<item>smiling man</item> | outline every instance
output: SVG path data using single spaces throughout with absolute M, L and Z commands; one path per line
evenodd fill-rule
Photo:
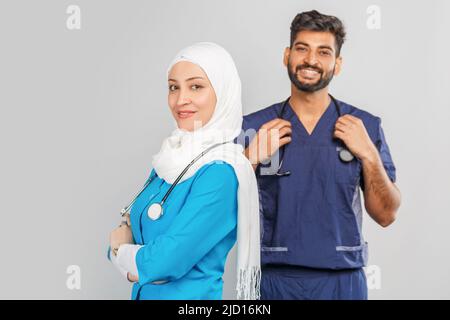
M 363 193 L 366 211 L 379 225 L 386 227 L 393 222 L 400 204 L 400 193 L 395 184 L 396 170 L 381 125 L 380 118 L 331 96 L 328 91 L 331 80 L 340 73 L 342 64 L 341 48 L 345 38 L 345 32 L 342 22 L 336 17 L 312 11 L 299 14 L 292 21 L 290 45 L 284 52 L 284 61 L 291 83 L 291 96 L 286 100 L 244 117 L 243 128 L 244 132 L 250 129 L 257 133 L 246 146 L 246 155 L 254 165 L 259 186 L 262 226 L 261 262 L 262 266 L 261 299 L 367 299 L 367 285 L 363 267 L 367 262 L 367 245 L 362 234 L 362 220 L 361 189 Z

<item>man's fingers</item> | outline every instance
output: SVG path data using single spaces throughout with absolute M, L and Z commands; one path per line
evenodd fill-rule
M 279 122 L 272 128 L 267 130 L 265 133 L 269 138 L 278 136 L 281 137 L 288 133 L 292 132 L 292 128 L 289 122 L 289 125 L 285 123 Z
M 290 122 L 283 119 L 277 118 L 263 124 L 259 130 L 256 137 L 251 141 L 250 145 L 253 146 L 249 150 L 248 157 L 252 161 L 261 162 L 268 158 L 272 156 L 275 151 L 281 146 L 289 142 L 291 138 L 287 138 L 292 134 L 292 126 Z
M 361 122 L 362 124 L 362 120 L 361 119 L 351 115 L 347 114 L 338 118 L 337 122 L 339 122 L 351 124 L 356 125 L 360 123 Z
M 292 128 L 290 127 L 284 127 L 279 130 L 279 137 L 281 138 L 287 135 L 291 135 L 292 133 Z
M 263 124 L 260 128 L 261 129 L 268 129 L 274 126 L 274 124 L 276 124 L 281 119 L 277 118 L 274 118 L 276 119 L 273 119 Z
M 269 130 L 279 130 L 283 128 L 284 127 L 292 127 L 292 124 L 290 122 L 283 119 L 281 119 L 273 125 Z
M 335 128 L 336 130 L 345 131 L 345 130 L 347 126 L 347 125 L 340 122 L 338 122 L 335 124 Z
M 266 140 L 268 145 L 272 144 L 271 143 L 271 139 L 278 137 L 282 137 L 286 135 L 287 134 L 291 134 L 292 132 L 292 128 L 290 123 L 286 121 L 282 120 L 277 122 L 276 122 L 274 126 L 270 128 L 261 128 L 258 133 L 258 136 L 259 144 L 265 144 Z
M 356 124 L 357 123 L 358 123 L 363 120 L 361 120 L 361 119 L 352 115 L 348 114 L 344 115 L 345 118 L 346 119 Z
M 339 118 L 338 119 L 336 122 L 336 124 L 341 123 L 339 124 L 350 125 L 354 123 L 349 119 L 347 118 L 344 117 L 346 116 L 343 116 Z
M 286 136 L 288 137 L 281 138 L 279 142 L 279 147 L 281 147 L 285 145 L 290 142 L 291 142 L 292 138 L 290 136 Z
M 272 130 L 270 131 L 270 135 L 267 142 L 267 146 L 269 147 L 271 151 L 270 153 L 272 154 L 278 149 L 276 148 L 280 146 L 280 140 L 285 137 L 287 136 L 291 136 L 293 130 L 289 127 L 284 127 L 279 130 L 278 129 Z
M 333 135 L 336 139 L 337 138 L 342 140 L 344 138 L 345 134 L 342 130 L 336 129 L 335 130 Z

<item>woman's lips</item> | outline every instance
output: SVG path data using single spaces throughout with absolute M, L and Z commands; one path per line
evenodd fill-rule
M 191 117 L 197 112 L 195 111 L 181 111 L 177 112 L 178 117 L 182 119 L 186 119 Z

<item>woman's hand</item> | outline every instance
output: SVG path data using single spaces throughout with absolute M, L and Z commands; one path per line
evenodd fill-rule
M 128 281 L 133 282 L 138 282 L 139 280 L 138 276 L 136 276 L 132 275 L 129 271 L 127 274 Z
M 130 217 L 129 213 L 126 213 L 123 217 L 124 219 L 122 220 L 127 222 L 127 225 L 131 227 L 131 224 Z
M 115 255 L 117 254 L 117 250 L 121 244 L 134 244 L 132 232 L 131 228 L 127 223 L 123 222 L 120 226 L 113 230 L 110 235 L 110 244 L 113 254 Z

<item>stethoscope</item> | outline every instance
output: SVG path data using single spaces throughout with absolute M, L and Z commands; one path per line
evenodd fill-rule
M 214 148 L 227 143 L 230 143 L 230 140 L 225 142 L 217 143 L 209 147 L 192 160 L 179 175 L 171 186 L 165 194 L 161 201 L 150 205 L 147 211 L 148 217 L 153 220 L 159 219 L 163 214 L 163 206 L 172 191 L 185 174 L 194 163 L 202 157 L 208 152 Z M 131 207 L 139 196 L 145 189 L 154 179 L 156 175 L 149 178 L 140 191 L 138 192 L 130 203 L 120 211 L 122 218 L 128 213 Z
M 342 141 L 343 147 L 340 148 L 339 152 L 339 156 L 340 160 L 346 163 L 350 162 L 354 159 L 354 155 L 350 152 Z M 275 174 L 275 175 L 280 176 L 286 176 L 290 175 L 290 171 L 286 170 L 288 171 L 281 172 L 281 168 L 284 158 L 285 149 L 286 145 L 285 145 L 280 148 L 280 164 L 278 170 Z M 330 93 L 329 95 L 335 107 L 338 114 L 338 118 L 342 116 L 341 108 L 339 103 Z M 283 115 L 284 115 L 287 104 L 290 98 L 290 97 L 283 102 L 280 113 L 278 114 L 278 118 L 279 118 L 283 119 Z

